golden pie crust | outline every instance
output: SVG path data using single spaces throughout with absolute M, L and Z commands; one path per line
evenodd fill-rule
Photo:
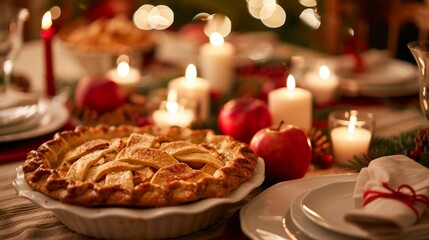
M 227 196 L 231 191 L 250 178 L 255 171 L 258 157 L 247 145 L 224 135 L 217 135 L 211 130 L 206 129 L 198 130 L 177 127 L 163 128 L 152 126 L 139 127 L 128 125 L 113 126 L 103 125 L 96 126 L 80 126 L 73 130 L 56 133 L 53 139 L 44 143 L 36 150 L 31 151 L 23 165 L 26 180 L 32 188 L 60 201 L 66 203 L 85 206 L 116 206 L 155 207 L 176 205 L 195 201 L 206 198 L 223 197 Z

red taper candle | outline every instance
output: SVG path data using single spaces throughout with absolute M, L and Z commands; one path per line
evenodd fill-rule
M 45 90 L 47 95 L 50 96 L 54 96 L 55 94 L 55 83 L 53 73 L 53 68 L 52 45 L 52 38 L 54 34 L 54 30 L 52 26 L 52 19 L 51 14 L 49 11 L 44 14 L 42 21 L 42 24 L 41 37 L 43 41 L 44 48 L 45 64 L 45 85 L 46 89 Z

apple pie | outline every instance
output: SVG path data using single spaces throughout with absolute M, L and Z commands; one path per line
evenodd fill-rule
M 131 20 L 124 15 L 119 14 L 114 17 L 109 19 L 105 18 L 100 18 L 88 24 L 78 20 L 75 22 L 62 28 L 57 35 L 65 44 L 73 49 L 89 52 L 99 52 L 122 53 L 125 51 L 134 51 L 147 52 L 154 48 L 154 42 L 152 38 L 152 32 L 142 30 L 136 27 Z
M 31 151 L 23 165 L 25 178 L 30 187 L 64 203 L 86 206 L 125 206 L 156 207 L 182 204 L 206 198 L 225 197 L 234 189 L 249 179 L 255 171 L 258 157 L 247 145 L 224 135 L 218 135 L 208 129 L 193 130 L 188 128 L 173 127 L 169 128 L 160 128 L 153 126 L 138 127 L 129 125 L 112 126 L 104 125 L 95 126 L 79 126 L 73 130 L 56 133 L 52 140 L 45 142 L 36 150 Z

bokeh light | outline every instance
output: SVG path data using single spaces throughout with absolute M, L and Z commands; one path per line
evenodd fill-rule
M 354 36 L 355 34 L 355 32 L 353 28 L 349 27 L 348 29 L 347 27 L 347 32 L 348 32 L 350 36 Z
M 302 21 L 312 28 L 314 29 L 318 29 L 320 27 L 321 23 L 320 17 L 315 10 L 311 8 L 308 8 L 303 10 L 299 17 L 301 21 Z
M 145 4 L 136 10 L 133 16 L 133 21 L 135 25 L 136 26 L 141 29 L 144 30 L 151 30 L 152 28 L 149 23 L 148 17 L 150 12 L 154 7 L 154 6 L 149 4 Z
M 286 18 L 286 12 L 281 6 L 277 4 L 276 0 L 247 0 L 248 5 L 248 10 L 251 16 L 257 19 L 260 19 L 265 26 L 272 28 L 277 28 L 284 25 Z
M 210 15 L 207 17 L 207 22 L 204 28 L 204 32 L 206 36 L 210 36 L 212 33 L 216 32 L 223 36 L 224 37 L 228 36 L 231 31 L 232 27 L 232 24 L 230 19 L 226 16 L 222 14 L 216 14 L 218 13 Z
M 300 4 L 306 7 L 316 7 L 317 5 L 317 1 L 315 0 L 299 0 Z
M 136 10 L 133 16 L 134 25 L 143 30 L 151 30 L 153 29 L 158 30 L 162 30 L 166 29 L 171 26 L 174 21 L 174 13 L 169 7 L 164 5 L 155 6 L 148 4 L 144 4 L 140 8 Z
M 58 19 L 61 15 L 61 8 L 57 6 L 52 6 L 54 7 L 51 7 L 49 11 L 51 12 L 52 21 L 53 20 L 54 20 Z
M 266 26 L 272 28 L 277 28 L 283 26 L 286 20 L 286 13 L 282 7 L 280 5 L 276 4 L 265 4 L 263 8 L 261 10 L 261 15 L 260 15 L 262 23 Z
M 169 27 L 173 23 L 174 19 L 174 14 L 172 10 L 167 6 L 163 5 L 161 5 L 154 7 L 149 13 L 148 18 L 150 26 L 154 29 L 159 30 L 163 30 Z
M 260 19 L 260 14 L 262 7 L 263 6 L 253 6 L 249 4 L 248 5 L 248 10 L 251 16 L 257 19 Z
M 260 19 L 260 14 L 261 10 L 264 5 L 264 0 L 247 0 L 248 8 L 250 15 L 257 19 Z

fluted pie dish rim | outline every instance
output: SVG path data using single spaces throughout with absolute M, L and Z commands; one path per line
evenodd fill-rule
M 196 201 L 191 203 L 173 206 L 146 208 L 112 207 L 89 207 L 66 204 L 61 202 L 31 188 L 27 183 L 24 177 L 24 173 L 21 165 L 17 167 L 17 177 L 13 182 L 14 187 L 18 195 L 27 199 L 42 208 L 52 211 L 58 220 L 72 230 L 85 235 L 99 238 L 112 239 L 161 239 L 181 236 L 194 233 L 203 229 L 213 224 L 223 217 L 232 208 L 241 201 L 253 190 L 261 185 L 264 180 L 265 167 L 263 158 L 258 158 L 256 170 L 250 179 L 239 186 L 231 192 L 228 196 L 220 198 L 209 198 Z

